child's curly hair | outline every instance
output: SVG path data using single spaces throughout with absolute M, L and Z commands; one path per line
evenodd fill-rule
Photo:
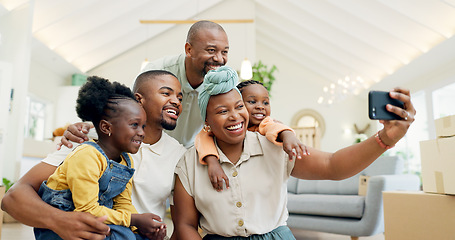
M 243 81 L 239 83 L 238 83 L 237 87 L 241 93 L 243 90 L 243 88 L 254 84 L 258 84 L 263 86 L 265 87 L 262 82 L 260 82 L 256 80 L 246 80 L 248 81 Z
M 134 95 L 129 88 L 124 85 L 117 82 L 112 83 L 103 78 L 95 76 L 90 76 L 85 84 L 80 88 L 77 101 L 76 110 L 79 117 L 84 121 L 92 121 L 96 127 L 104 117 L 110 118 L 109 113 L 117 111 L 118 103 L 123 100 L 130 100 L 137 101 Z

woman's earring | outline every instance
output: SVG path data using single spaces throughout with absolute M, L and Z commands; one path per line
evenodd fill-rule
M 209 125 L 205 124 L 204 123 L 203 130 L 203 131 L 208 133 L 211 132 L 211 127 Z
M 111 136 L 111 132 L 109 132 L 108 136 L 110 137 Z

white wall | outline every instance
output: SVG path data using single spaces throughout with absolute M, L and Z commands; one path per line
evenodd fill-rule
M 33 100 L 41 102 L 46 104 L 46 111 L 44 131 L 44 139 L 48 139 L 52 138 L 52 133 L 55 128 L 55 118 L 57 117 L 55 109 L 55 105 L 60 102 L 58 98 L 60 92 L 59 88 L 62 84 L 66 84 L 63 76 L 57 74 L 53 71 L 40 64 L 40 62 L 35 61 L 32 59 L 30 66 L 30 78 L 29 83 L 28 94 Z
M 56 73 L 50 69 L 42 65 L 38 62 L 32 59 L 30 66 L 30 79 L 28 89 L 29 93 L 44 100 L 52 102 L 56 102 L 58 97 L 59 87 L 69 84 L 69 82 L 67 79 L 68 76 L 63 76 Z
M 52 133 L 56 128 L 61 127 L 67 124 L 80 121 L 75 111 L 75 105 L 77 97 L 78 87 L 71 86 L 71 77 L 72 73 L 78 73 L 78 71 L 75 67 L 67 66 L 70 70 L 65 74 L 55 70 L 56 69 L 49 69 L 49 66 L 42 65 L 39 61 L 32 59 L 30 67 L 30 77 L 28 93 L 32 96 L 47 104 L 46 124 L 44 132 L 44 138 L 47 139 L 52 138 Z M 74 72 L 70 69 L 74 68 Z
M 55 116 L 54 129 L 65 126 L 65 125 L 77 122 L 81 122 L 81 119 L 77 116 L 76 109 L 76 102 L 80 86 L 63 86 L 58 88 L 58 92 L 56 95 L 58 96 L 58 100 L 55 104 Z
M 8 115 L 3 117 L 8 117 L 8 124 L 4 138 L 5 150 L 0 157 L 1 163 L 3 167 L 2 172 L 4 177 L 11 179 L 16 179 L 19 173 L 20 160 L 22 156 L 23 142 L 23 134 L 26 97 L 28 86 L 31 49 L 31 35 L 33 0 L 0 17 L 0 28 L 2 36 L 2 43 L 0 46 L 0 60 L 12 66 L 11 72 L 10 85 L 14 90 L 14 97 L 11 106 L 11 110 Z
M 3 163 L 1 159 L 5 159 L 7 155 L 6 153 L 8 149 L 7 147 L 9 124 L 8 126 L 9 120 L 9 115 L 10 115 L 9 111 L 11 102 L 10 101 L 10 96 L 12 81 L 12 65 L 10 62 L 0 61 L 0 117 L 0 134 L 0 177 L 2 177 Z

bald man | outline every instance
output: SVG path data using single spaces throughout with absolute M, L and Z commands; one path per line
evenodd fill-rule
M 199 21 L 192 25 L 188 32 L 185 47 L 185 54 L 165 57 L 152 62 L 145 66 L 142 71 L 157 69 L 166 70 L 176 75 L 181 84 L 183 94 L 182 111 L 178 119 L 176 128 L 172 131 L 166 131 L 168 134 L 176 139 L 187 148 L 191 147 L 194 143 L 194 139 L 197 134 L 202 128 L 204 122 L 199 113 L 198 98 L 198 94 L 202 89 L 202 85 L 204 78 L 208 71 L 219 68 L 227 63 L 228 58 L 229 44 L 227 35 L 223 28 L 218 24 L 210 21 Z

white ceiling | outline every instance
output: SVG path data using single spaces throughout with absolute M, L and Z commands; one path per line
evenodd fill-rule
M 144 42 L 149 38 L 154 37 L 174 26 L 170 24 L 156 24 L 147 29 L 145 34 L 143 25 L 139 23 L 139 19 L 168 19 L 176 16 L 180 19 L 187 19 L 196 14 L 195 1 L 185 0 L 156 0 L 152 1 L 146 0 L 125 1 L 121 0 L 69 0 L 65 1 L 45 0 L 36 0 L 33 25 L 33 35 L 55 52 L 62 56 L 68 61 L 84 72 L 88 71 L 106 62 Z M 198 7 L 199 11 L 203 11 L 220 2 L 211 0 L 201 0 Z
M 357 74 L 377 82 L 391 74 L 455 34 L 455 0 L 268 0 L 254 0 L 255 6 L 256 41 L 283 54 L 284 56 L 325 79 L 335 79 L 348 74 Z M 165 31 L 176 26 L 169 24 L 157 24 L 150 27 L 146 34 L 138 20 L 143 19 L 188 19 L 221 3 L 221 0 L 137 0 L 133 1 L 115 0 L 35 0 L 33 28 L 33 36 L 84 73 L 130 50 Z M 11 0 L 2 0 L 3 7 L 10 9 Z

